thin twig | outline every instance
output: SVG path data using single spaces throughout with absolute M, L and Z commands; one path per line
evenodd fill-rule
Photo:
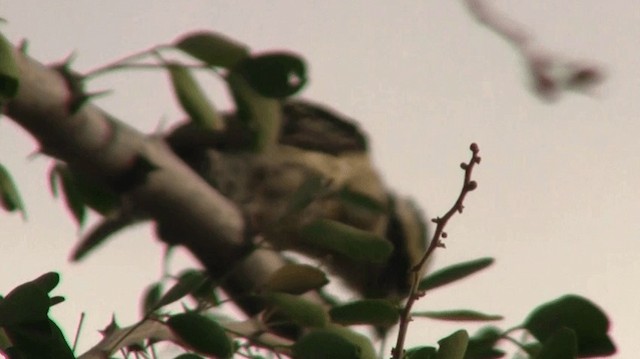
M 478 155 L 479 151 L 477 144 L 473 143 L 469 147 L 473 155 L 468 163 L 461 163 L 461 167 L 465 172 L 463 185 L 459 195 L 453 206 L 443 216 L 431 220 L 437 225 L 435 231 L 428 247 L 420 261 L 412 269 L 412 283 L 409 296 L 401 314 L 397 339 L 395 347 L 391 350 L 393 359 L 401 359 L 404 354 L 404 344 L 409 324 L 411 320 L 411 310 L 415 302 L 423 296 L 418 287 L 421 278 L 420 274 L 426 262 L 437 248 L 444 246 L 441 240 L 447 237 L 446 232 L 444 230 L 449 220 L 457 213 L 462 213 L 464 207 L 463 204 L 466 195 L 477 188 L 477 183 L 471 179 L 472 172 L 475 165 L 479 164 L 481 159 Z
M 596 65 L 574 60 L 567 61 L 534 46 L 534 39 L 523 25 L 500 13 L 488 5 L 486 0 L 464 0 L 471 14 L 481 23 L 513 45 L 524 58 L 531 76 L 533 89 L 541 97 L 547 100 L 555 100 L 562 90 L 574 90 L 587 93 L 604 79 L 604 71 Z
M 76 333 L 73 344 L 72 349 L 73 353 L 76 350 L 79 339 L 81 332 L 82 326 L 84 322 L 85 317 L 85 313 L 83 312 L 82 311 L 80 318 L 77 329 L 76 328 Z

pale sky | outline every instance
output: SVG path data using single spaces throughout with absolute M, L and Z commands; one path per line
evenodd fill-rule
M 592 96 L 566 92 L 556 104 L 543 102 L 529 91 L 522 59 L 512 47 L 472 19 L 460 1 L 378 1 L 187 1 L 74 1 L 0 0 L 1 31 L 13 42 L 28 38 L 30 55 L 47 64 L 76 53 L 75 68 L 82 72 L 159 43 L 167 43 L 186 32 L 204 29 L 218 31 L 247 44 L 255 51 L 286 49 L 303 55 L 309 63 L 310 81 L 302 96 L 328 105 L 356 119 L 369 134 L 376 163 L 392 189 L 414 198 L 431 217 L 444 214 L 457 195 L 463 177 L 458 164 L 469 159 L 468 144 L 478 142 L 483 160 L 474 175 L 480 187 L 467 198 L 465 214 L 454 218 L 448 229 L 447 249 L 437 253 L 436 267 L 489 255 L 497 259 L 495 266 L 465 282 L 435 291 L 418 302 L 418 310 L 469 308 L 507 316 L 497 325 L 505 329 L 520 323 L 534 306 L 568 293 L 584 295 L 602 307 L 613 321 L 612 334 L 622 359 L 640 352 L 636 333 L 640 315 L 637 284 L 640 225 L 640 191 L 634 187 L 640 178 L 638 155 L 640 67 L 640 9 L 634 0 L 494 1 L 496 7 L 531 29 L 539 46 L 568 59 L 592 61 L 606 69 L 607 79 Z M 7 119 L 0 120 L 0 162 L 14 174 L 29 213 L 25 224 L 18 215 L 0 213 L 0 294 L 47 271 L 61 271 L 62 283 L 55 291 L 68 299 L 53 309 L 53 315 L 71 340 L 82 310 L 88 315 L 79 347 L 86 349 L 99 340 L 95 330 L 107 325 L 113 312 L 124 326 L 138 319 L 140 292 L 160 274 L 161 248 L 146 226 L 125 232 L 83 263 L 71 265 L 66 261 L 78 233 L 62 202 L 52 200 L 47 184 L 48 159 L 26 159 L 36 148 L 31 138 Z M 181 118 L 163 72 L 126 72 L 103 77 L 89 83 L 92 90 L 114 89 L 112 94 L 96 101 L 98 105 L 146 133 Z M 460 326 L 419 320 L 413 321 L 408 345 L 431 344 Z M 219 84 L 211 80 L 207 85 L 215 102 L 224 107 L 230 103 Z

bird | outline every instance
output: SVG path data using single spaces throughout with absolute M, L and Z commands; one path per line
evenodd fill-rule
M 397 195 L 387 186 L 372 160 L 366 135 L 354 120 L 327 107 L 307 100 L 289 98 L 278 103 L 281 121 L 274 145 L 258 152 L 252 146 L 251 128 L 242 120 L 239 111 L 224 113 L 222 130 L 203 128 L 188 120 L 172 128 L 164 138 L 170 148 L 200 176 L 214 188 L 238 206 L 247 220 L 248 232 L 253 234 L 257 242 L 271 247 L 275 250 L 297 252 L 318 260 L 361 297 L 402 299 L 407 296 L 411 285 L 413 267 L 418 263 L 427 247 L 428 230 L 423 213 L 411 199 Z M 340 224 L 391 243 L 391 254 L 382 261 L 355 260 L 348 255 L 305 240 L 305 228 L 320 220 Z M 73 258 L 77 260 L 82 258 L 92 249 L 118 230 L 144 218 L 143 214 L 132 215 L 130 210 L 106 218 L 87 233 L 77 246 Z M 296 203 L 302 188 L 314 188 Z
M 371 157 L 367 137 L 356 121 L 325 106 L 303 99 L 286 99 L 281 104 L 282 119 L 277 145 L 263 152 L 245 151 L 249 139 L 242 127 L 237 112 L 225 115 L 225 135 L 208 134 L 190 122 L 177 128 L 167 138 L 175 152 L 216 189 L 239 206 L 245 214 L 253 231 L 277 250 L 292 250 L 320 260 L 350 288 L 366 298 L 406 298 L 411 284 L 411 269 L 419 262 L 427 246 L 428 230 L 423 213 L 411 199 L 396 195 L 384 182 Z M 304 239 L 304 227 L 319 219 L 331 220 L 374 235 L 391 243 L 393 249 L 389 257 L 381 263 L 354 260 L 345 254 L 328 251 L 325 247 L 309 245 Z M 302 209 L 289 214 L 289 206 L 298 189 L 316 178 L 322 185 L 319 194 Z

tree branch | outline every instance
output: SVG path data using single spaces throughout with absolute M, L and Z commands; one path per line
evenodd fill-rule
M 233 296 L 241 296 L 261 286 L 269 275 L 284 263 L 284 259 L 276 253 L 265 251 L 250 251 L 244 231 L 244 220 L 238 208 L 210 186 L 177 157 L 161 139 L 146 136 L 89 103 L 84 105 L 75 114 L 69 110 L 73 95 L 65 78 L 57 71 L 41 64 L 14 49 L 14 55 L 20 71 L 20 88 L 17 96 L 7 104 L 4 113 L 29 132 L 39 143 L 43 152 L 65 162 L 70 166 L 113 188 L 119 189 L 127 201 L 147 214 L 156 222 L 161 234 L 180 234 L 172 236 L 172 244 L 184 245 L 202 264 L 214 278 L 225 278 L 224 288 Z M 138 171 L 141 160 L 152 167 L 140 178 L 131 178 Z M 245 303 L 244 310 L 252 314 L 255 310 L 249 303 Z M 233 267 L 233 273 L 226 273 Z

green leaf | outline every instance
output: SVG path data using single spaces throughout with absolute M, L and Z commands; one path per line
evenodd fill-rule
M 154 311 L 158 308 L 158 304 L 160 300 L 162 293 L 162 283 L 156 282 L 147 287 L 143 296 L 142 305 L 142 310 L 145 315 Z
M 577 346 L 575 333 L 572 329 L 566 328 L 561 328 L 552 335 L 545 341 L 541 350 L 535 359 L 572 359 L 577 358 Z
M 175 47 L 198 59 L 211 66 L 220 67 L 230 69 L 234 67 L 237 63 L 249 56 L 249 51 L 246 46 L 218 33 L 203 31 L 188 34 L 175 41 Z
M 119 197 L 113 192 L 91 178 L 71 169 L 64 164 L 58 162 L 53 165 L 49 171 L 49 184 L 51 193 L 54 197 L 58 197 L 58 188 L 59 182 L 61 182 L 64 193 L 67 206 L 71 211 L 76 219 L 80 224 L 83 222 L 85 207 L 87 206 L 99 213 L 105 216 L 113 212 L 120 204 Z
M 186 67 L 176 64 L 170 64 L 166 66 L 169 71 L 175 96 L 176 96 L 182 108 L 189 116 L 194 123 L 203 128 L 208 129 L 221 129 L 223 125 L 223 121 L 211 103 L 204 94 L 203 90 L 192 76 L 190 72 Z
M 204 359 L 204 358 L 198 355 L 190 353 L 186 353 L 179 355 L 173 359 Z
M 306 65 L 302 58 L 295 54 L 284 52 L 274 52 L 248 58 L 241 62 L 235 70 L 243 76 L 253 89 L 263 96 L 269 98 L 282 99 L 297 93 L 307 82 Z
M 324 219 L 318 219 L 307 225 L 301 229 L 301 238 L 310 245 L 340 254 L 355 261 L 379 263 L 384 263 L 389 257 L 394 249 L 393 244 L 389 241 L 368 231 L 362 230 L 336 221 Z
M 567 295 L 542 305 L 537 308 L 528 316 L 523 325 L 538 341 L 544 343 L 561 329 L 568 328 L 574 331 L 577 339 L 579 356 L 599 356 L 610 355 L 616 352 L 615 346 L 607 334 L 609 329 L 609 321 L 605 313 L 598 307 L 587 299 L 576 295 Z
M 317 304 L 313 303 L 298 296 L 284 293 L 270 293 L 265 295 L 264 294 L 264 299 L 270 304 L 271 308 L 275 310 L 297 324 L 306 327 L 316 327 L 320 328 L 325 326 L 328 322 L 328 318 L 327 314 L 323 308 Z
M 331 309 L 329 313 L 333 322 L 345 325 L 366 324 L 385 327 L 392 326 L 398 322 L 400 314 L 398 308 L 389 301 L 380 299 L 366 299 L 345 304 Z
M 204 302 L 214 306 L 217 306 L 220 302 L 216 289 L 219 285 L 219 281 L 213 279 L 205 273 L 205 279 L 203 283 L 189 294 L 199 302 Z
M 230 358 L 233 353 L 233 347 L 231 339 L 228 337 L 223 327 L 216 322 L 199 314 L 192 312 L 175 315 L 169 318 L 167 324 L 178 337 L 197 352 L 222 358 Z
M 429 311 L 415 312 L 411 314 L 414 317 L 422 317 L 426 318 L 443 320 L 452 321 L 489 321 L 502 320 L 503 318 L 502 316 L 498 315 L 487 314 L 471 310 L 463 310 L 433 311 Z
M 420 281 L 419 288 L 420 290 L 424 291 L 436 288 L 464 278 L 491 265 L 495 260 L 492 258 L 482 258 L 453 265 L 439 270 L 429 275 Z
M 303 210 L 317 198 L 318 198 L 327 187 L 325 179 L 319 175 L 309 175 L 305 180 L 291 196 L 289 200 L 287 209 L 282 216 L 282 219 L 292 214 L 298 213 Z
M 23 219 L 26 219 L 26 214 L 25 209 L 23 203 L 16 186 L 11 176 L 6 168 L 0 164 L 0 205 L 6 210 L 11 212 L 17 210 L 21 212 Z
M 346 204 L 361 208 L 366 209 L 374 213 L 385 213 L 387 210 L 385 205 L 379 201 L 371 197 L 345 187 L 338 193 L 341 201 Z
M 292 350 L 295 358 L 310 359 L 318 358 L 371 359 L 377 359 L 376 352 L 368 338 L 347 328 L 336 325 L 330 325 L 326 328 L 313 330 L 301 338 L 293 345 Z
M 227 77 L 227 82 L 234 99 L 239 117 L 245 127 L 252 135 L 252 140 L 251 149 L 257 152 L 264 152 L 276 145 L 280 136 L 282 119 L 281 106 L 278 100 L 268 98 L 261 95 L 254 90 L 241 75 L 235 72 L 231 72 Z
M 93 179 L 78 172 L 69 169 L 69 176 L 71 177 L 75 187 L 85 205 L 88 206 L 100 214 L 105 215 L 112 212 L 119 207 L 120 201 L 118 196 L 104 186 L 99 184 Z
M 437 354 L 436 348 L 423 346 L 421 347 L 412 348 L 407 350 L 403 358 L 406 359 L 435 359 Z
M 315 330 L 305 335 L 296 342 L 292 347 L 293 357 L 301 359 L 324 359 L 328 358 L 341 359 L 357 359 L 361 358 L 360 348 L 356 345 L 335 332 L 324 330 Z
M 15 97 L 18 91 L 19 85 L 19 70 L 13 55 L 13 47 L 5 37 L 0 33 L 0 103 L 1 103 L 8 99 Z
M 60 275 L 55 272 L 49 272 L 44 274 L 32 281 L 30 283 L 41 288 L 43 290 L 48 293 L 52 291 L 60 282 Z
M 201 272 L 194 270 L 188 270 L 181 274 L 177 281 L 159 300 L 155 306 L 158 308 L 165 306 L 183 298 L 184 297 L 200 287 L 205 282 L 206 278 Z
M 57 285 L 59 278 L 57 273 L 50 272 L 39 277 L 34 280 L 25 283 L 17 287 L 7 294 L 5 298 L 0 301 L 0 327 L 20 325 L 26 323 L 30 323 L 41 322 L 48 319 L 48 313 L 51 302 L 48 293 Z
M 490 359 L 501 358 L 506 354 L 501 350 L 494 348 L 496 344 L 502 337 L 502 332 L 500 329 L 493 326 L 487 326 L 478 331 L 474 336 L 470 338 L 467 347 L 464 358 L 467 359 Z
M 315 267 L 308 265 L 291 263 L 282 267 L 270 276 L 265 286 L 269 291 L 282 292 L 292 294 L 301 294 L 311 290 L 318 289 L 325 285 L 329 282 L 325 273 Z
M 37 322 L 23 323 L 5 328 L 5 332 L 10 339 L 13 346 L 14 353 L 10 358 L 38 359 L 42 358 L 71 359 L 75 358 L 61 330 L 51 319 L 46 318 Z
M 459 330 L 451 335 L 438 341 L 439 345 L 438 352 L 436 356 L 437 359 L 463 359 L 465 354 L 469 338 L 467 332 L 464 330 Z
M 58 163 L 52 167 L 49 178 L 53 194 L 57 196 L 57 185 L 58 180 L 62 186 L 65 203 L 68 209 L 72 214 L 79 226 L 83 225 L 86 215 L 86 211 L 84 201 L 81 192 L 79 191 L 72 174 L 68 167 L 64 164 Z

